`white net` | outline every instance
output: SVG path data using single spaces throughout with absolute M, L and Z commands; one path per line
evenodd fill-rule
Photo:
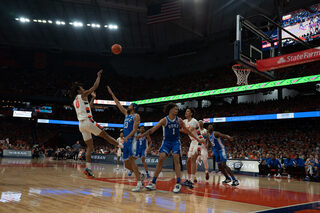
M 237 77 L 237 85 L 248 85 L 248 77 L 251 71 L 249 71 L 251 70 L 245 67 L 240 64 L 235 64 L 237 65 L 232 66 L 232 68 Z

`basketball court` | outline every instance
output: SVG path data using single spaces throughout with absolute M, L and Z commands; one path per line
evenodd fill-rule
M 0 185 L 1 199 L 0 212 L 87 212 L 96 213 L 119 212 L 234 212 L 316 212 L 320 210 L 320 184 L 280 178 L 272 178 L 238 175 L 240 183 L 239 187 L 233 187 L 227 184 L 220 184 L 224 178 L 221 174 L 211 173 L 210 181 L 205 181 L 205 174 L 200 171 L 197 175 L 199 180 L 194 189 L 183 188 L 180 194 L 171 193 L 175 182 L 174 172 L 169 170 L 165 171 L 161 174 L 157 184 L 157 191 L 145 191 L 137 193 L 130 192 L 136 184 L 133 178 L 128 176 L 121 166 L 118 171 L 114 165 L 94 164 L 93 169 L 96 174 L 96 179 L 89 179 L 82 173 L 85 165 L 81 163 L 62 161 L 36 161 L 16 159 L 1 159 L 1 181 Z

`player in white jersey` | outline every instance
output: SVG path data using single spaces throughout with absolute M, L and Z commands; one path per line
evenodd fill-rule
M 108 142 L 116 146 L 119 146 L 116 140 L 107 134 L 100 125 L 93 120 L 93 118 L 90 105 L 88 101 L 88 96 L 94 92 L 98 87 L 101 79 L 102 69 L 97 74 L 96 80 L 94 84 L 90 89 L 86 90 L 78 83 L 74 83 L 71 89 L 70 94 L 74 99 L 73 104 L 75 108 L 78 120 L 79 120 L 79 129 L 87 146 L 86 155 L 86 168 L 84 172 L 89 178 L 94 178 L 91 168 L 91 154 L 93 151 L 93 145 L 92 134 L 104 138 Z
M 119 165 L 120 159 L 122 155 L 122 148 L 119 147 L 117 151 L 117 168 L 119 168 Z M 123 144 L 124 142 L 123 131 L 121 128 L 120 135 L 120 136 L 117 140 L 118 144 L 124 145 Z
M 208 163 L 208 146 L 207 142 L 202 144 L 201 145 L 201 154 L 198 156 L 196 164 L 197 166 L 200 159 L 201 159 L 204 165 L 206 174 L 206 180 L 209 180 Z M 204 137 L 206 137 L 207 133 L 207 131 L 204 127 L 204 124 L 202 120 L 199 120 L 200 134 Z
M 191 140 L 190 147 L 189 146 L 187 165 L 188 179 L 182 184 L 185 186 L 189 186 L 187 187 L 193 188 L 193 181 L 197 182 L 195 175 L 196 173 L 196 162 L 198 154 L 200 150 L 201 144 L 197 143 L 199 142 L 193 138 L 189 136 Z M 185 114 L 186 119 L 184 121 L 185 126 L 195 135 L 200 139 L 204 138 L 200 135 L 200 129 L 198 121 L 194 118 L 195 111 L 191 108 L 187 108 Z

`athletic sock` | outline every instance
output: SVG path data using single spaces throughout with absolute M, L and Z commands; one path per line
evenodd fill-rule
M 89 169 L 91 169 L 91 163 L 90 162 L 86 162 L 86 167 Z
M 155 184 L 157 179 L 157 177 L 153 177 L 152 183 Z
M 149 175 L 148 169 L 146 172 L 147 175 Z
M 225 176 L 227 180 L 228 179 L 232 179 L 228 176 Z
M 237 179 L 233 176 L 232 175 L 232 180 L 235 181 Z
M 180 176 L 178 179 L 177 177 L 177 184 L 180 184 L 181 180 Z

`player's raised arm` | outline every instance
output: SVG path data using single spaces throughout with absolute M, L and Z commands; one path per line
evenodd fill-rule
M 156 130 L 162 126 L 166 125 L 166 118 L 164 118 L 160 120 L 155 126 L 148 130 L 144 133 L 139 136 L 138 138 L 140 138 L 148 136 L 151 134 L 153 134 Z
M 96 93 L 94 92 L 92 92 L 91 95 L 92 97 L 90 101 L 90 107 L 93 108 L 94 107 L 93 103 L 94 105 L 94 101 L 96 97 Z
M 229 136 L 230 135 L 223 134 L 219 132 L 214 132 L 214 135 L 217 139 L 218 137 L 226 139 L 230 141 L 233 141 L 233 137 Z
M 185 125 L 181 118 L 179 118 L 179 121 L 180 125 L 185 132 L 196 140 L 200 143 L 203 143 L 203 141 L 201 140 L 188 129 Z
M 108 85 L 107 88 L 109 93 L 112 97 L 116 104 L 116 105 L 121 112 L 126 116 L 127 114 L 127 110 L 122 106 L 117 98 L 114 94 L 110 87 Z
M 101 75 L 103 71 L 102 69 L 98 71 L 96 80 L 94 84 L 90 89 L 83 92 L 81 96 L 83 97 L 81 98 L 87 97 L 93 92 L 97 89 L 100 83 Z

